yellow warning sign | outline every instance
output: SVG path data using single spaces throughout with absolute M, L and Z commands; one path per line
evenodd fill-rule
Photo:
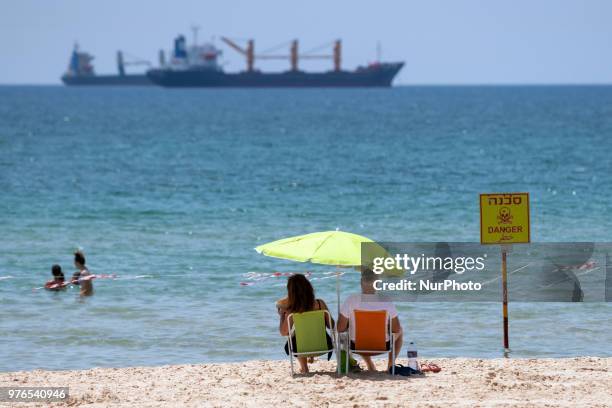
M 480 194 L 481 244 L 501 244 L 530 243 L 529 193 L 494 193 L 492 194 Z

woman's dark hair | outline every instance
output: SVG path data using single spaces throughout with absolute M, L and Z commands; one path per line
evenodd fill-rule
M 83 253 L 79 251 L 76 251 L 74 254 L 74 261 L 82 265 L 85 265 L 85 257 Z
M 314 290 L 311 284 L 303 274 L 295 274 L 290 277 L 287 282 L 288 302 L 288 310 L 292 313 L 301 313 L 312 310 L 315 301 Z
M 57 280 L 58 278 L 62 281 L 64 281 L 64 275 L 63 273 L 60 265 L 55 264 L 55 265 L 52 266 L 52 274 Z

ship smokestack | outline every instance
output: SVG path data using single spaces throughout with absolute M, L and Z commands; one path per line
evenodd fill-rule
M 184 36 L 183 35 L 179 35 L 174 41 L 174 46 L 173 57 L 179 59 L 186 59 L 187 57 L 186 41 Z
M 123 55 L 121 51 L 117 51 L 117 62 L 118 72 L 120 76 L 124 76 L 125 74 L 125 70 L 124 66 Z
M 163 49 L 160 49 L 159 52 L 159 63 L 160 67 L 164 67 L 166 65 L 165 60 L 165 54 Z

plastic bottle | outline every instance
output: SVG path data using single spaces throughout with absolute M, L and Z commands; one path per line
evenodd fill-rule
M 338 340 L 340 348 L 340 371 L 343 375 L 347 373 L 346 366 L 347 352 L 345 349 L 345 345 L 347 333 L 339 333 Z
M 342 374 L 346 374 L 347 373 L 346 368 L 346 363 L 347 353 L 345 350 L 341 350 L 340 355 L 340 371 Z
M 418 355 L 415 343 L 414 342 L 410 342 L 407 348 L 408 366 L 414 370 L 418 371 L 420 369 L 418 361 Z

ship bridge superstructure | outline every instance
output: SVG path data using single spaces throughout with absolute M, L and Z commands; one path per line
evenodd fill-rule
M 197 27 L 194 27 L 194 40 L 192 46 L 188 47 L 185 36 L 180 35 L 175 38 L 171 55 L 170 64 L 164 67 L 175 70 L 210 70 L 215 71 L 222 70 L 218 62 L 218 57 L 223 53 L 213 43 L 207 42 L 200 44 L 197 41 Z

